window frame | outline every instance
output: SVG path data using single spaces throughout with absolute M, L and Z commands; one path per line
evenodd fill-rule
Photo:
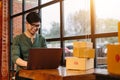
M 18 13 L 13 15 L 12 13 L 13 11 L 11 2 L 12 4 L 13 2 L 13 0 L 10 0 L 10 11 L 9 9 L 10 13 L 10 23 L 9 21 L 10 27 L 10 45 L 12 45 L 12 35 L 13 37 L 12 32 L 13 32 L 12 29 L 13 29 L 12 24 L 13 23 L 12 19 L 18 16 L 22 15 L 22 32 L 24 32 L 25 23 L 24 25 L 25 19 L 25 14 L 29 12 L 34 10 L 38 10 L 40 15 L 41 11 L 41 8 L 43 8 L 56 3 L 59 2 L 60 4 L 60 38 L 56 38 L 46 39 L 48 42 L 59 41 L 60 41 L 60 47 L 63 48 L 64 48 L 64 42 L 67 40 L 72 40 L 81 39 L 85 39 L 86 37 L 86 35 L 76 36 L 65 37 L 63 36 L 64 34 L 64 24 L 63 26 L 64 22 L 63 20 L 64 16 L 64 13 L 63 15 L 64 11 L 63 10 L 64 6 L 63 1 L 65 0 L 55 0 L 45 3 L 41 5 L 40 2 L 41 4 L 41 0 L 38 0 L 38 6 L 36 7 L 34 7 L 28 10 L 25 10 L 25 0 L 22 0 L 22 12 Z M 91 25 L 91 33 L 92 34 L 88 35 L 91 40 L 92 43 L 93 41 L 93 48 L 96 48 L 96 40 L 97 38 L 112 37 L 116 37 L 118 36 L 118 32 L 102 33 L 96 34 L 95 31 L 95 13 L 94 0 L 90 0 L 90 9 Z M 64 55 L 62 55 L 62 58 L 61 65 L 65 65 Z M 96 58 L 95 56 L 94 66 L 96 69 L 96 63 L 97 65 L 96 61 Z M 11 56 L 10 57 L 10 64 L 11 62 Z M 41 30 L 39 32 L 41 35 Z M 9 68 L 12 69 L 11 67 Z M 9 54 L 11 55 L 11 53 Z M 9 65 L 11 66 L 11 64 Z M 11 51 L 11 48 L 10 49 Z

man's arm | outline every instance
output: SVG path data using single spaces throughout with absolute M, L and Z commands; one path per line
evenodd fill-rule
M 24 61 L 24 60 L 20 58 L 20 47 L 18 43 L 19 43 L 19 36 L 18 36 L 13 39 L 12 50 L 12 59 L 13 63 L 19 65 L 20 66 L 27 67 L 27 61 Z
M 27 61 L 25 61 L 20 58 L 19 57 L 16 61 L 16 64 L 20 66 L 27 67 Z

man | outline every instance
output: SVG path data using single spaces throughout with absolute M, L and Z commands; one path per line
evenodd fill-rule
M 38 34 L 37 34 L 40 27 L 40 23 L 41 21 L 38 13 L 34 12 L 30 12 L 26 17 L 26 31 L 23 33 L 17 36 L 13 39 L 12 50 L 12 59 L 13 63 L 17 65 L 17 67 L 16 80 L 27 80 L 22 78 L 21 78 L 18 76 L 20 68 L 21 69 L 23 69 L 27 67 L 27 62 L 29 53 L 29 49 L 32 48 L 39 48 L 37 47 L 41 48 L 44 47 L 44 48 L 48 47 L 46 45 L 46 41 L 44 37 Z

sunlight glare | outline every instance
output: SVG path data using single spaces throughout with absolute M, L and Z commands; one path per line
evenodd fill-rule
M 102 18 L 112 18 L 119 19 L 120 21 L 120 7 L 119 9 L 120 5 L 120 0 L 95 0 L 95 5 L 96 13 L 97 17 Z

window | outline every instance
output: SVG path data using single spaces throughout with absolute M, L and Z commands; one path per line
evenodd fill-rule
M 22 12 L 22 0 L 13 0 L 12 6 L 13 8 L 13 14 L 16 14 Z
M 60 7 L 59 3 L 57 3 L 52 5 L 51 5 L 41 9 L 42 13 L 42 34 L 47 38 L 60 38 L 60 10 L 59 5 Z
M 14 38 L 17 34 L 18 35 L 22 33 L 22 16 L 18 16 L 18 17 L 13 18 L 13 36 Z
M 42 4 L 49 2 L 54 0 L 41 0 L 41 4 Z
M 56 41 L 52 42 L 47 42 L 47 47 L 50 48 L 60 48 L 60 41 Z
M 74 0 L 76 1 L 72 0 L 65 0 L 64 3 L 64 23 L 65 29 L 64 33 L 66 35 L 64 35 L 65 37 L 70 36 L 75 36 L 86 35 L 90 34 L 90 0 Z
M 97 63 L 97 67 L 105 67 L 103 66 L 99 66 L 102 65 L 106 65 L 107 56 L 106 58 L 107 52 L 107 46 L 106 48 L 107 44 L 116 43 L 118 42 L 118 38 L 116 37 L 109 37 L 107 38 L 97 38 L 96 41 L 97 45 L 96 43 L 96 49 Z
M 114 1 L 116 0 L 95 0 L 95 4 L 96 16 L 96 28 L 95 32 L 98 33 L 104 33 L 113 32 L 117 32 L 118 27 L 116 26 L 118 26 L 118 22 L 120 19 L 120 8 L 117 7 L 120 7 L 119 2 L 120 4 L 120 1 L 118 0 Z
M 25 6 L 26 4 L 25 9 L 26 10 L 39 6 L 38 5 L 38 0 L 25 0 Z
M 118 0 L 117 1 L 111 0 L 95 0 L 95 7 L 96 15 L 95 19 L 96 17 L 95 29 L 95 33 L 98 34 L 103 34 L 101 35 L 102 37 L 105 33 L 106 34 L 110 36 L 102 38 L 101 39 L 99 35 L 99 38 L 96 38 L 96 61 L 97 67 L 103 68 L 107 68 L 103 65 L 106 65 L 106 60 L 107 50 L 106 45 L 112 43 L 116 43 L 118 42 L 118 38 L 115 36 L 117 36 L 118 26 L 118 22 L 120 19 L 120 9 L 117 7 L 120 7 L 119 2 L 120 4 L 120 1 Z M 108 34 L 110 34 L 111 32 L 112 36 Z
M 60 47 L 64 48 L 64 51 L 65 57 L 68 56 L 72 56 L 73 46 L 73 42 L 76 41 L 82 41 L 93 42 L 93 46 L 96 51 L 96 55 L 97 55 L 96 59 L 97 63 L 97 67 L 98 67 L 102 64 L 107 64 L 100 61 L 98 60 L 104 60 L 105 62 L 106 56 L 106 45 L 110 43 L 116 43 L 118 38 L 117 37 L 118 26 L 118 22 L 120 19 L 120 11 L 118 7 L 120 7 L 119 2 L 120 4 L 120 1 L 119 0 L 10 0 L 11 3 L 12 1 L 12 6 L 10 7 L 13 12 L 11 16 L 10 15 L 10 20 L 12 20 L 11 27 L 13 31 L 12 33 L 13 33 L 12 37 L 14 37 L 19 34 L 23 32 L 23 28 L 26 28 L 22 25 L 25 25 L 25 17 L 28 12 L 33 11 L 37 11 L 40 13 L 41 19 L 42 20 L 40 33 L 46 38 L 48 48 L 53 47 L 61 48 Z M 69 54 L 65 53 L 70 51 L 72 52 Z M 63 34 L 62 36 L 59 34 Z

